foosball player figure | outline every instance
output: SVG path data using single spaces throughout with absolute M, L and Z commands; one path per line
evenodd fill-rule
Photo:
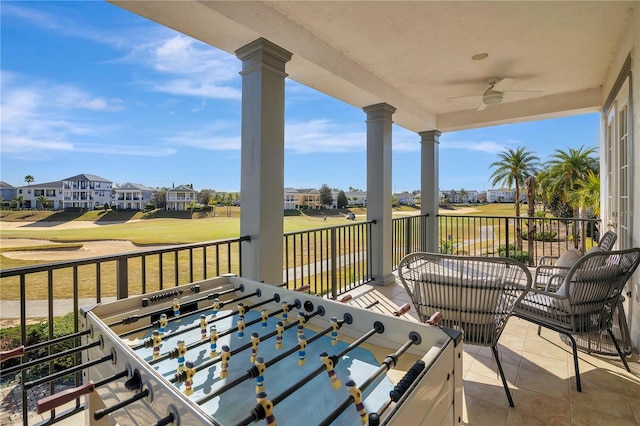
M 284 302 L 282 306 L 282 320 L 283 324 L 286 324 L 288 320 L 288 318 L 289 306 L 287 302 Z
M 338 342 L 338 331 L 339 327 L 338 322 L 336 317 L 332 317 L 330 321 L 330 324 L 332 328 L 332 330 L 330 334 L 331 338 L 331 344 L 335 346 Z
M 153 350 L 152 356 L 154 360 L 160 356 L 160 348 L 162 340 L 162 338 L 159 331 L 155 330 L 152 332 Z
M 307 341 L 305 336 L 303 335 L 298 335 L 299 356 L 298 365 L 303 367 L 306 363 L 306 353 Z
M 215 298 L 211 307 L 212 311 L 212 319 L 215 318 L 216 318 L 218 310 L 220 309 L 220 302 L 218 298 Z
M 256 367 L 258 371 L 258 375 L 256 378 L 256 394 L 257 394 L 264 391 L 264 373 L 266 369 L 266 365 L 263 358 L 264 357 L 258 357 L 256 358 L 255 367 Z
M 367 424 L 368 420 L 368 415 L 364 406 L 362 398 L 362 391 L 358 388 L 353 380 L 348 380 L 345 384 L 349 392 L 353 398 L 356 409 L 360 415 L 362 425 Z
M 220 378 L 226 378 L 228 375 L 228 363 L 231 355 L 229 346 L 225 345 L 224 344 L 221 348 L 222 353 L 221 354 L 221 367 Z
M 283 334 L 284 330 L 284 326 L 282 321 L 277 321 L 276 326 L 276 341 L 275 346 L 276 350 L 278 350 L 282 348 Z
M 276 420 L 273 414 L 273 403 L 267 399 L 267 394 L 264 392 L 260 392 L 257 396 L 257 402 L 263 409 L 265 414 L 266 426 L 276 426 Z
M 159 332 L 161 334 L 165 334 L 166 330 L 166 327 L 168 323 L 168 318 L 166 314 L 164 313 L 160 315 L 160 320 L 159 318 L 160 323 Z
M 172 303 L 173 309 L 174 317 L 176 317 L 180 315 L 180 304 L 177 298 L 174 298 L 173 301 L 173 305 Z
M 244 317 L 247 311 L 247 309 L 242 302 L 239 302 L 238 305 L 238 315 L 242 317 Z
M 215 325 L 210 326 L 210 333 L 209 337 L 210 341 L 210 358 L 214 358 L 217 354 L 217 342 L 218 338 L 217 329 Z
M 299 312 L 298 316 L 298 320 L 297 333 L 298 336 L 303 335 L 304 331 L 304 327 L 306 322 L 306 316 L 303 312 Z
M 185 341 L 183 339 L 179 339 L 177 343 L 178 363 L 177 371 L 180 372 L 184 369 L 185 357 L 185 355 L 187 351 L 187 349 L 185 345 Z
M 201 313 L 199 322 L 201 333 L 201 340 L 206 340 L 207 338 L 207 326 L 208 324 L 206 319 L 206 315 L 202 314 Z
M 242 338 L 244 337 L 245 323 L 244 316 L 239 316 L 237 322 L 238 338 Z
M 191 395 L 194 392 L 192 388 L 193 382 L 193 378 L 196 372 L 196 370 L 192 361 L 186 361 L 185 376 L 185 389 L 184 393 L 187 395 Z
M 261 324 L 263 328 L 266 328 L 268 324 L 267 325 L 268 318 L 268 314 L 266 310 L 262 310 L 261 313 L 261 317 L 262 321 Z
M 336 389 L 340 389 L 341 383 L 337 376 L 336 372 L 334 370 L 335 365 L 333 360 L 326 352 L 322 352 L 320 355 L 322 362 L 325 366 L 333 388 Z
M 250 361 L 253 365 L 254 364 L 258 353 L 258 346 L 260 342 L 259 334 L 257 332 L 253 332 L 251 335 L 251 346 L 252 344 L 251 351 Z

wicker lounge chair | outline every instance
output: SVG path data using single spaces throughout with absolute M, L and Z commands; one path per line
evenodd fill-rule
M 439 311 L 443 318 L 440 325 L 463 330 L 465 343 L 476 345 L 491 347 L 510 406 L 514 405 L 500 361 L 497 350 L 498 340 L 515 305 L 531 287 L 532 277 L 525 265 L 512 259 L 502 258 L 468 257 L 419 252 L 406 255 L 398 264 L 398 275 L 410 297 L 421 321 L 426 322 L 432 314 Z
M 581 391 L 576 342 L 574 336 L 582 336 L 607 331 L 625 367 L 629 371 L 627 362 L 612 331 L 613 318 L 616 306 L 621 298 L 625 284 L 640 263 L 640 248 L 620 251 L 595 251 L 587 254 L 578 260 L 563 278 L 560 287 L 554 292 L 532 289 L 518 303 L 512 314 L 518 317 L 560 333 L 570 340 L 572 347 L 577 390 Z

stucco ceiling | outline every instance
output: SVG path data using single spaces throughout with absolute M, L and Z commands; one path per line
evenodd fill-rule
M 558 116 L 599 110 L 604 100 L 602 87 L 632 9 L 639 6 L 639 2 L 529 1 L 409 1 L 293 1 L 123 1 L 115 0 L 115 4 L 231 53 L 261 36 L 291 52 L 293 56 L 286 68 L 290 78 L 358 107 L 385 102 L 397 108 L 394 119 L 397 124 L 414 131 L 436 129 L 445 131 Z M 505 77 L 515 80 L 508 86 L 502 103 L 478 111 L 483 92 L 489 87 L 486 80 L 492 77 Z M 484 60 L 472 60 L 473 55 L 488 53 Z

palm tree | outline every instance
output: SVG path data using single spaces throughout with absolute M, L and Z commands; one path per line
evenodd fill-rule
M 35 180 L 35 178 L 31 175 L 26 175 L 24 179 L 24 180 L 28 185 L 34 182 Z
M 45 195 L 41 195 L 37 200 L 40 205 L 40 206 L 43 210 L 45 208 L 48 201 L 49 201 L 47 197 Z
M 490 178 L 492 186 L 502 183 L 510 189 L 515 184 L 515 204 L 516 226 L 516 241 L 518 250 L 522 250 L 521 227 L 519 219 L 520 215 L 520 188 L 524 186 L 526 178 L 535 174 L 539 158 L 529 151 L 524 147 L 519 147 L 515 149 L 507 148 L 502 153 L 498 154 L 499 160 L 491 164 L 490 167 L 495 169 Z
M 582 146 L 577 149 L 570 148 L 566 151 L 560 150 L 556 150 L 542 175 L 542 184 L 548 197 L 557 194 L 561 201 L 567 203 L 574 211 L 574 217 L 576 217 L 575 213 L 576 209 L 578 213 L 577 218 L 583 218 L 586 205 L 579 201 L 580 197 L 571 194 L 579 190 L 581 186 L 581 182 L 588 182 L 590 173 L 596 174 L 599 168 L 597 159 L 591 156 L 595 151 L 595 148 L 586 148 Z
M 17 203 L 18 207 L 18 209 L 21 209 L 24 201 L 24 196 L 20 195 L 18 196 L 16 196 L 13 200 Z
M 588 170 L 586 179 L 581 179 L 576 182 L 577 186 L 576 190 L 568 194 L 567 199 L 569 204 L 577 206 L 581 209 L 587 210 L 590 207 L 594 215 L 600 216 L 600 177 L 591 170 Z

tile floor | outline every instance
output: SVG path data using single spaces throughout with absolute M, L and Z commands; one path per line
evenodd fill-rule
M 463 363 L 464 411 L 463 422 L 467 425 L 640 425 L 640 360 L 637 353 L 627 358 L 631 371 L 627 373 L 618 357 L 593 356 L 579 352 L 579 366 L 583 392 L 576 391 L 571 348 L 560 339 L 557 333 L 543 329 L 539 337 L 537 333 L 538 327 L 526 321 L 512 317 L 502 335 L 498 347 L 502 365 L 516 406 L 510 409 L 490 348 L 465 345 Z M 395 285 L 370 289 L 368 297 L 379 297 L 382 302 L 378 305 L 398 306 L 411 301 L 398 281 Z
M 463 424 L 468 425 L 633 425 L 640 426 L 640 360 L 637 353 L 628 358 L 632 373 L 626 372 L 618 358 L 593 356 L 580 352 L 579 363 L 582 382 L 582 392 L 576 392 L 572 357 L 569 346 L 562 342 L 556 333 L 542 329 L 541 337 L 537 335 L 537 326 L 516 318 L 511 318 L 501 338 L 498 346 L 502 364 L 513 396 L 515 407 L 510 408 L 500 379 L 496 372 L 495 363 L 489 348 L 465 345 L 463 363 L 464 385 L 464 403 Z M 365 286 L 351 293 L 353 298 L 349 303 L 363 307 L 375 303 L 371 308 L 389 315 L 400 306 L 410 301 L 401 284 L 397 283 L 383 288 Z M 83 425 L 84 413 L 57 423 L 61 425 Z M 405 317 L 414 319 L 411 310 Z

